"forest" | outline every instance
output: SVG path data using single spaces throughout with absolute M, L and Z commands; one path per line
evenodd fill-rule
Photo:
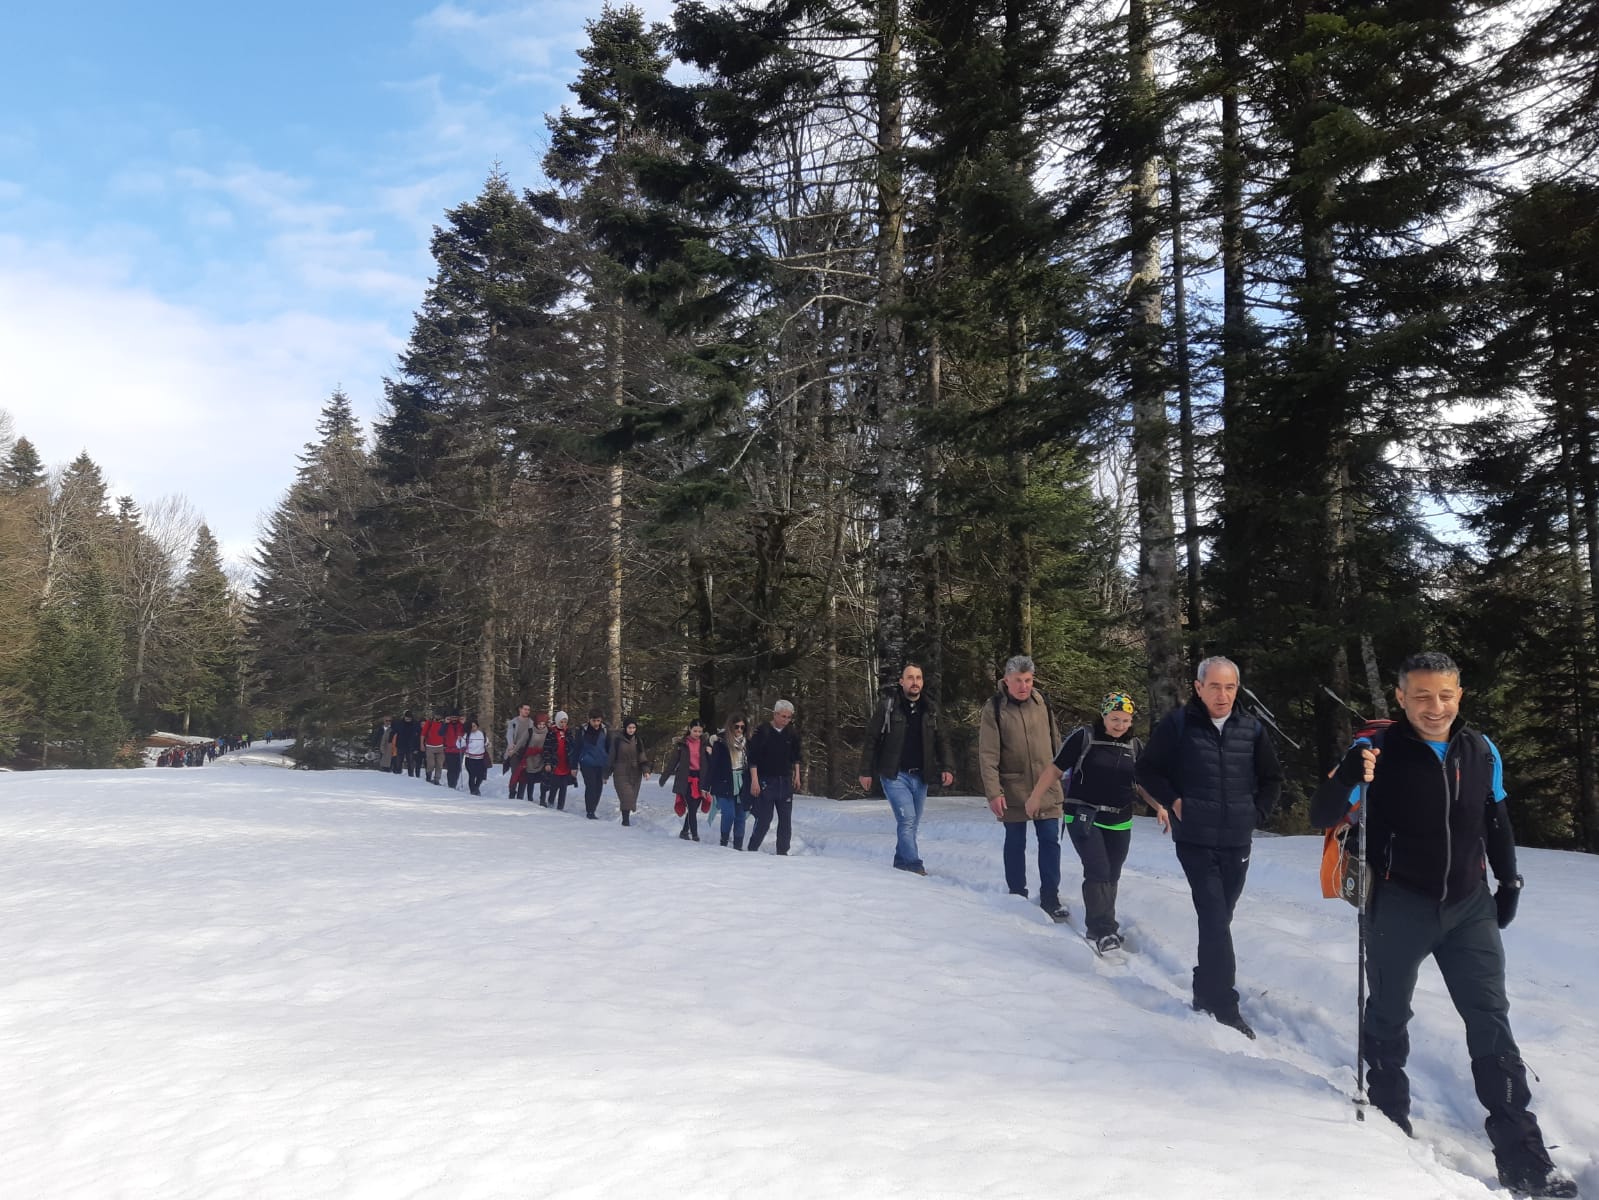
M 517 702 L 639 716 L 650 739 L 792 699 L 807 748 L 807 791 L 847 798 L 865 721 L 906 660 L 922 663 L 971 787 L 975 719 L 1008 655 L 1028 653 L 1064 727 L 1091 716 L 1107 689 L 1133 692 L 1144 724 L 1183 701 L 1199 658 L 1222 653 L 1240 663 L 1251 703 L 1274 716 L 1290 780 L 1279 828 L 1305 829 L 1304 799 L 1362 717 L 1390 716 L 1397 662 L 1426 647 L 1462 663 L 1467 715 L 1503 748 L 1522 841 L 1599 851 L 1599 343 L 1599 7 L 1545 2 L 1254 0 L 776 0 L 716 5 L 683 0 L 666 24 L 611 6 L 590 22 L 579 69 L 536 162 L 486 165 L 482 190 L 442 214 L 430 241 L 434 269 L 370 429 L 334 389 L 258 546 L 251 577 L 230 582 L 194 515 L 109 500 L 92 459 L 49 473 L 17 430 L 0 445 L 0 750 L 32 765 L 111 763 L 129 734 L 165 722 L 291 724 L 305 742 L 358 743 L 383 712 L 460 708 L 494 731 Z

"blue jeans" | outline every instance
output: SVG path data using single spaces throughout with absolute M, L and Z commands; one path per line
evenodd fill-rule
M 1059 906 L 1060 862 L 1060 818 L 1050 818 L 1030 821 L 1036 832 L 1041 906 L 1051 910 Z M 1007 886 L 1013 894 L 1027 896 L 1026 851 L 1028 822 L 1005 823 L 1004 864 Z
M 895 868 L 915 871 L 923 868 L 917 845 L 917 834 L 927 795 L 927 784 L 920 773 L 903 772 L 893 777 L 881 776 L 881 786 L 896 818 L 897 836 L 894 863 Z
M 736 829 L 736 844 L 741 847 L 744 841 L 747 812 L 747 808 L 733 797 L 727 796 L 716 796 L 715 800 L 721 822 L 720 827 L 721 841 L 725 845 L 731 833 Z

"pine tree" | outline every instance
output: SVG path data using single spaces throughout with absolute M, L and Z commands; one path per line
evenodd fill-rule
M 562 430 L 569 421 L 579 372 L 561 308 L 569 287 L 549 226 L 496 170 L 475 200 L 450 210 L 431 241 L 436 270 L 396 376 L 385 384 L 389 413 L 378 423 L 374 461 L 385 490 L 370 514 L 371 529 L 362 567 L 380 586 L 384 604 L 402 619 L 369 639 L 369 649 L 401 695 L 469 700 L 486 728 L 492 728 L 502 680 L 506 616 L 531 582 L 514 571 L 534 542 L 563 551 L 574 522 L 566 521 L 557 537 L 539 533 L 541 516 L 518 498 L 527 453 L 548 429 Z
M 358 424 L 345 393 L 336 390 L 323 408 L 316 428 L 317 440 L 304 446 L 294 482 L 268 521 L 266 535 L 256 554 L 257 583 L 245 615 L 251 652 L 251 676 L 263 702 L 308 734 L 320 734 L 329 724 L 360 718 L 359 701 L 371 698 L 375 664 L 366 651 L 372 628 L 394 618 L 360 574 L 360 560 L 367 546 L 362 521 L 378 495 Z
M 206 524 L 199 525 L 178 592 L 175 615 L 176 666 L 164 697 L 165 708 L 182 718 L 182 732 L 187 734 L 195 719 L 217 732 L 225 723 L 238 686 L 233 674 L 236 661 L 235 646 L 238 636 L 228 581 L 222 566 L 218 543 Z
M 41 766 L 107 767 L 114 763 L 126 732 L 117 704 L 122 652 L 121 634 L 105 571 L 93 562 L 71 576 L 43 608 L 27 671 L 28 726 Z
M 19 437 L 12 446 L 0 471 L 0 487 L 14 492 L 26 491 L 41 486 L 45 479 L 44 467 L 36 449 L 26 437 Z

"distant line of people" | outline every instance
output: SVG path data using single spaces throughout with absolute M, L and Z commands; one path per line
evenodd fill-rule
M 729 715 L 724 729 L 711 736 L 696 719 L 673 744 L 659 778 L 659 786 L 671 790 L 683 840 L 699 841 L 698 816 L 717 808 L 722 845 L 757 851 L 775 822 L 777 853 L 787 855 L 792 844 L 792 800 L 800 785 L 801 744 L 792 726 L 794 704 L 782 699 L 773 706 L 770 722 L 751 732 L 742 713 Z M 506 723 L 501 767 L 509 799 L 521 799 L 564 812 L 568 790 L 582 780 L 585 817 L 595 820 L 606 781 L 615 787 L 621 824 L 631 826 L 641 788 L 654 772 L 635 717 L 625 717 L 618 732 L 608 728 L 603 711 L 592 708 L 584 725 L 573 729 L 567 712 L 536 713 L 524 702 Z M 495 753 L 492 742 L 474 714 L 463 718 L 455 710 L 419 721 L 408 710 L 397 720 L 384 715 L 371 737 L 378 769 L 456 788 L 464 768 L 470 793 L 479 796 Z M 745 847 L 749 817 L 755 818 Z
M 224 754 L 252 746 L 251 734 L 245 734 L 225 735 L 207 742 L 181 746 L 170 747 L 161 751 L 155 759 L 155 767 L 192 767 L 203 766 Z

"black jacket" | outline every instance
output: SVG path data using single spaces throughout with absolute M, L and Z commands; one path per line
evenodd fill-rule
M 746 761 L 742 776 L 741 786 L 736 795 L 734 791 L 731 749 L 725 731 L 715 738 L 711 746 L 709 766 L 705 774 L 705 786 L 715 797 L 733 797 L 737 802 L 748 805 L 750 798 L 750 775 L 747 757 L 748 753 L 748 741 L 746 740 Z
M 659 778 L 660 784 L 664 787 L 669 779 L 674 780 L 672 790 L 675 796 L 687 798 L 692 795 L 690 779 L 700 780 L 701 796 L 712 794 L 709 777 L 713 761 L 709 736 L 702 736 L 700 750 L 700 767 L 698 771 L 690 772 L 686 739 L 676 742 L 669 753 L 667 764 L 663 768 Z
M 1066 737 L 1054 760 L 1057 769 L 1073 772 L 1066 800 L 1068 809 L 1074 804 L 1094 806 L 1102 810 L 1093 819 L 1102 825 L 1118 824 L 1131 820 L 1136 796 L 1134 789 L 1134 766 L 1140 747 L 1130 731 L 1120 739 L 1110 738 L 1101 717 L 1094 725 L 1081 727 Z M 1083 754 L 1085 740 L 1089 742 L 1086 758 Z M 1080 757 L 1082 761 L 1081 771 L 1075 769 Z
M 859 774 L 893 778 L 901 773 L 901 755 L 909 721 L 908 703 L 898 684 L 885 689 L 866 733 Z M 920 768 L 924 782 L 930 785 L 937 784 L 942 773 L 951 770 L 947 748 L 939 723 L 937 704 L 924 694 L 919 700 L 922 728 L 922 762 Z
M 1274 746 L 1259 720 L 1235 708 L 1219 733 L 1197 695 L 1161 720 L 1134 768 L 1137 783 L 1168 808 L 1177 797 L 1183 800 L 1183 818 L 1179 821 L 1172 813 L 1172 837 L 1177 842 L 1213 847 L 1235 847 L 1248 845 L 1256 825 L 1272 812 L 1281 796 L 1282 772 Z
M 1396 883 L 1447 904 L 1471 897 L 1485 879 L 1485 863 L 1491 862 L 1495 876 L 1502 881 L 1516 878 L 1514 838 L 1504 805 L 1495 798 L 1495 758 L 1486 737 L 1457 720 L 1451 730 L 1443 762 L 1404 717 L 1370 737 L 1380 751 L 1365 806 L 1367 856 L 1377 879 Z M 1320 785 L 1312 801 L 1311 822 L 1324 829 L 1333 825 L 1348 811 L 1351 793 L 1362 776 L 1360 746 L 1352 747 L 1332 775 Z

